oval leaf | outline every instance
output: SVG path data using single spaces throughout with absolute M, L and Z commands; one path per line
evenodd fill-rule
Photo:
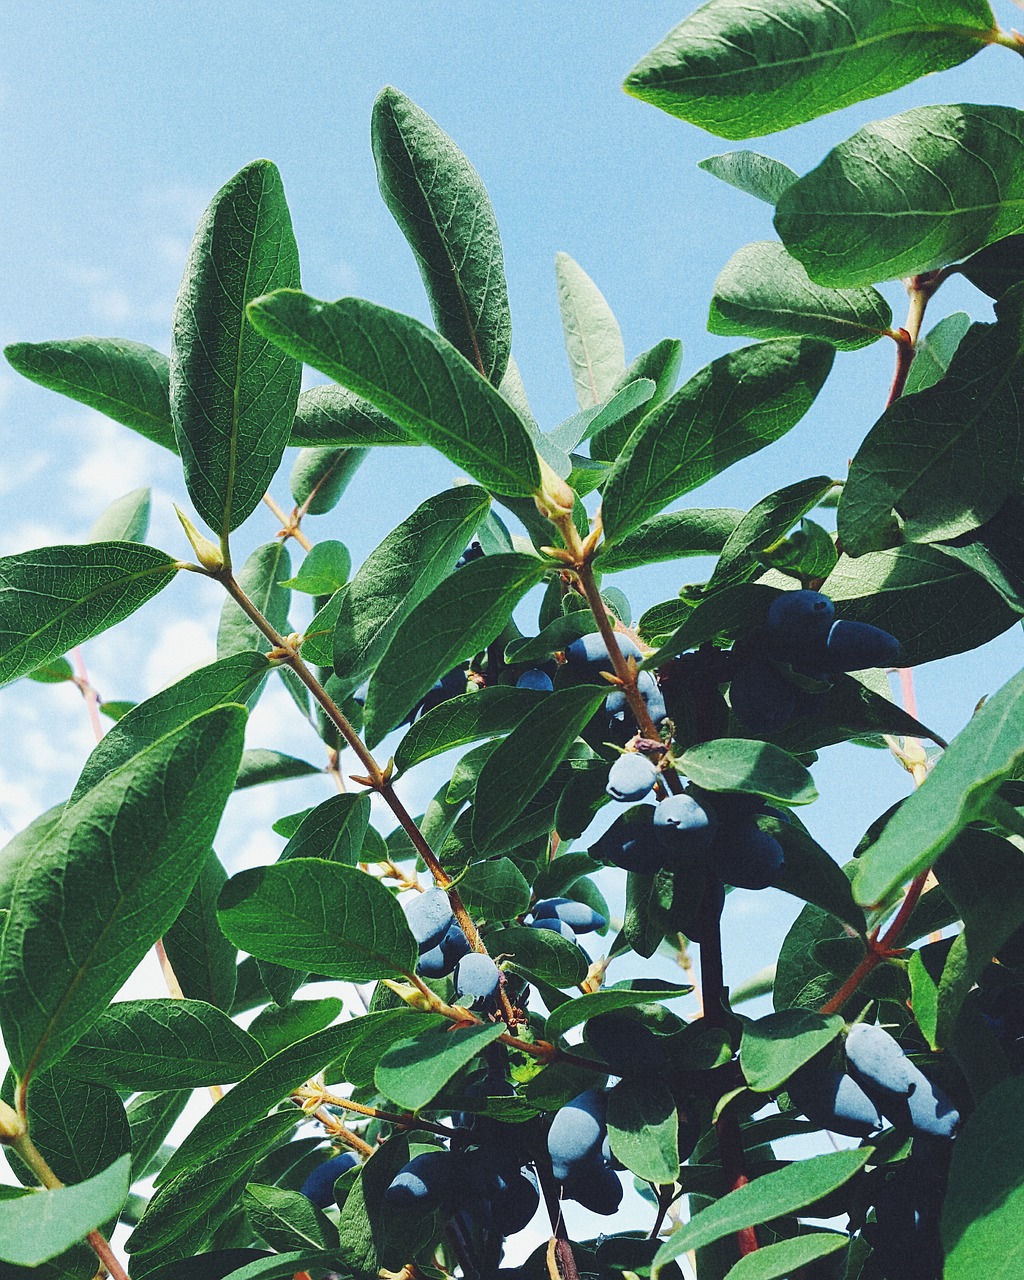
M 31 1193 L 5 1200 L 0 1220 L 0 1259 L 19 1266 L 35 1267 L 59 1255 L 93 1231 L 117 1217 L 128 1195 L 131 1177 L 131 1156 L 126 1154 L 92 1178 L 72 1186 Z
M 448 1025 L 427 1030 L 414 1037 L 400 1041 L 385 1052 L 377 1066 L 374 1077 L 376 1086 L 384 1095 L 400 1105 L 414 1111 L 428 1104 L 454 1076 L 475 1058 L 505 1030 L 502 1023 L 465 1027 Z
M 612 395 L 626 369 L 623 341 L 619 326 L 604 296 L 590 277 L 567 253 L 556 254 L 556 275 L 559 305 L 568 358 L 579 405 L 582 410 L 598 405 Z
M 699 786 L 711 791 L 752 793 L 789 804 L 806 804 L 814 801 L 818 795 L 809 771 L 792 756 L 772 744 L 752 740 L 719 738 L 688 749 L 677 757 L 678 769 Z

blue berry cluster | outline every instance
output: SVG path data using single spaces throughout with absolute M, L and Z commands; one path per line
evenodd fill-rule
M 406 908 L 406 918 L 420 951 L 417 972 L 423 977 L 440 978 L 453 973 L 457 995 L 470 997 L 475 1005 L 485 1005 L 497 995 L 501 980 L 500 970 L 488 955 L 473 952 L 465 933 L 455 918 L 447 892 L 435 887 L 416 895 Z
M 607 922 L 602 915 L 584 903 L 569 898 L 551 898 L 537 901 L 531 909 L 532 919 L 527 922 L 533 928 L 550 930 L 575 943 L 577 935 L 603 929 Z
M 795 718 L 818 711 L 832 677 L 838 673 L 895 665 L 900 651 L 896 638 L 874 625 L 836 618 L 834 604 L 828 597 L 816 591 L 802 590 L 781 593 L 768 608 L 764 629 L 752 642 L 736 650 L 729 697 L 734 714 L 750 732 L 768 736 L 787 727 Z
M 565 651 L 566 662 L 571 672 L 592 679 L 602 679 L 602 673 L 614 674 L 614 668 L 603 638 L 597 633 L 590 633 L 572 642 Z M 613 688 L 604 702 L 608 723 L 608 731 L 618 740 L 626 740 L 634 734 L 637 728 L 622 688 Z M 638 688 L 652 721 L 657 727 L 667 714 L 665 700 L 655 676 L 649 670 L 638 673 Z M 616 638 L 623 656 L 642 663 L 645 654 L 628 636 L 617 634 Z

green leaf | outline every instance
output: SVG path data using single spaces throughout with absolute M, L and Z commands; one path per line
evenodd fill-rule
M 867 1163 L 874 1151 L 871 1146 L 858 1149 L 832 1152 L 798 1161 L 780 1170 L 765 1175 L 729 1193 L 713 1204 L 695 1214 L 662 1245 L 655 1259 L 654 1276 L 667 1263 L 691 1249 L 700 1248 L 746 1227 L 760 1224 L 810 1205 L 843 1185 Z
M 545 1034 L 548 1039 L 554 1040 L 564 1035 L 568 1030 L 604 1013 L 624 1008 L 653 1003 L 658 1003 L 684 996 L 693 991 L 691 986 L 670 986 L 666 988 L 654 987 L 630 989 L 606 988 L 577 997 L 561 1005 L 550 1014 L 545 1025 Z
M 504 374 L 510 352 L 511 325 L 501 245 L 493 209 L 479 174 L 454 142 L 430 116 L 399 91 L 389 86 L 382 90 L 374 103 L 371 136 L 381 194 L 414 252 L 438 331 L 491 383 L 497 386 Z
M 0 685 L 41 666 L 125 618 L 164 588 L 178 570 L 178 561 L 153 548 L 128 541 L 47 547 L 0 559 Z
M 828 375 L 834 356 L 834 347 L 811 339 L 784 339 L 735 350 L 700 370 L 675 394 L 644 419 L 631 436 L 604 487 L 603 513 L 606 543 L 615 543 L 676 499 L 788 432 L 807 411 Z
M 272 1056 L 333 1023 L 342 1011 L 343 1003 L 339 997 L 321 997 L 323 998 L 294 1000 L 285 1006 L 269 1005 L 258 1014 L 248 1026 L 249 1034 L 254 1037 L 268 1056 Z
M 349 981 L 366 981 L 382 977 L 414 973 L 418 950 L 398 901 L 379 881 L 355 867 L 313 858 L 293 858 L 275 865 L 248 869 L 231 878 L 221 895 L 220 920 L 225 934 L 240 948 L 260 959 Z
M 849 1239 L 845 1232 L 823 1232 L 815 1231 L 761 1247 L 756 1251 L 743 1258 L 727 1273 L 726 1280 L 782 1280 L 818 1259 L 848 1247 Z
M 623 440 L 631 433 L 632 427 L 626 424 L 638 422 L 650 408 L 650 402 L 657 389 L 655 381 L 648 377 L 637 377 L 625 383 L 607 400 L 595 407 L 582 410 L 553 429 L 544 439 L 561 450 L 571 454 L 585 439 L 599 435 L 606 436 L 611 432 L 621 433 Z M 666 340 L 667 345 L 674 340 Z M 643 359 L 651 354 L 645 353 Z M 681 350 L 681 344 L 675 343 Z
M 231 1211 L 250 1177 L 256 1162 L 281 1141 L 299 1117 L 295 1111 L 285 1111 L 261 1119 L 236 1137 L 234 1141 L 211 1154 L 204 1162 L 190 1165 L 172 1177 L 164 1176 L 141 1220 L 127 1241 L 127 1248 L 132 1255 L 150 1254 L 170 1248 L 183 1250 L 189 1256 L 209 1243 L 215 1230 Z M 162 1171 L 167 1175 L 170 1163 Z
M 129 1103 L 126 1110 L 130 1128 L 132 1154 L 135 1179 L 142 1178 L 153 1172 L 159 1152 L 172 1127 L 181 1114 L 192 1095 L 192 1090 L 185 1090 L 137 1094 Z
M 585 409 L 599 404 L 613 394 L 626 370 L 624 348 L 620 328 L 605 298 L 591 278 L 567 253 L 558 252 L 555 265 L 559 306 L 569 363 L 580 409 Z
M 825 476 L 816 476 L 787 486 L 769 495 L 754 506 L 740 521 L 729 535 L 707 587 L 709 593 L 752 574 L 758 568 L 760 555 L 777 543 L 793 525 L 818 504 L 833 487 L 833 481 Z
M 371 679 L 365 705 L 366 743 L 372 748 L 405 717 L 440 677 L 456 666 L 459 661 L 483 650 L 503 632 L 517 603 L 544 577 L 545 565 L 535 557 L 515 552 L 478 558 L 444 580 L 409 612 L 396 630 Z
M 0 1017 L 11 1062 L 23 1082 L 35 1071 L 60 1058 L 93 1023 L 148 950 L 176 916 L 194 884 L 209 849 L 237 768 L 246 718 L 241 707 L 232 706 L 204 713 L 128 760 L 65 810 L 64 816 L 22 870 L 0 947 Z
M 84 1079 L 112 1083 L 131 1090 L 158 1090 L 186 1088 L 237 1081 L 263 1063 L 264 1055 L 256 1041 L 220 1010 L 197 999 L 149 999 L 119 1002 L 110 1006 L 79 1039 L 65 1060 L 69 1071 Z
M 412 725 L 403 737 L 395 752 L 396 765 L 402 771 L 455 747 L 503 734 L 514 728 L 546 695 L 537 691 L 503 686 L 493 686 L 453 698 L 432 709 Z
M 216 909 L 218 896 L 228 876 L 215 852 L 211 850 L 205 860 L 197 882 L 178 916 L 162 937 L 166 953 L 184 995 L 227 1011 L 231 1010 L 236 984 L 237 951 L 220 930 Z
M 933 385 L 944 376 L 959 345 L 971 327 L 971 319 L 967 313 L 960 311 L 943 318 L 917 343 L 914 357 L 904 388 L 904 395 L 912 395 Z
M 443 1225 L 435 1211 L 420 1212 L 408 1209 L 396 1214 L 383 1199 L 387 1187 L 411 1156 L 409 1141 L 405 1134 L 397 1134 L 381 1145 L 363 1165 L 346 1198 L 339 1220 L 339 1269 L 342 1274 L 353 1275 L 362 1280 L 373 1280 L 382 1270 L 397 1271 L 407 1262 L 419 1257 L 441 1233 Z
M 289 445 L 305 447 L 365 447 L 372 446 L 419 445 L 420 441 L 367 401 L 338 385 L 326 384 L 312 387 L 300 393 Z
M 748 150 L 738 150 L 709 157 L 699 162 L 697 167 L 706 171 L 732 186 L 772 205 L 776 205 L 784 190 L 796 180 L 798 175 L 790 168 L 776 159 Z
M 983 1274 L 987 1280 L 1010 1280 L 1020 1272 L 1022 1241 L 1020 1223 L 1024 1208 L 1024 1151 L 1015 1137 L 1024 1125 L 1024 1082 L 1019 1077 L 1008 1080 L 989 1092 L 956 1139 L 941 1221 L 945 1280 L 974 1280 Z
M 249 1183 L 245 1189 L 242 1200 L 244 1210 L 256 1234 L 275 1250 L 283 1250 L 310 1247 L 324 1250 L 337 1247 L 338 1231 L 330 1219 L 303 1194 L 277 1186 Z
M 130 1189 L 131 1156 L 126 1154 L 120 1157 L 107 1169 L 84 1182 L 71 1186 L 28 1194 L 7 1201 L 0 1216 L 0 1259 L 22 1266 L 35 1267 L 62 1253 L 87 1235 L 118 1215 Z
M 354 866 L 362 858 L 370 816 L 370 797 L 368 793 L 351 792 L 331 797 L 308 812 L 290 838 L 281 855 L 281 859 L 314 857 Z
M 11 344 L 4 349 L 5 356 L 15 370 L 36 383 L 95 409 L 169 450 L 177 453 L 169 401 L 169 362 L 165 355 L 144 344 L 124 339 L 97 338 L 92 336 L 66 340 Z
M 323 1249 L 290 1251 L 255 1260 L 229 1273 L 223 1280 L 292 1280 L 294 1275 L 308 1269 L 315 1271 L 319 1266 L 342 1266 L 341 1258 L 324 1254 Z M 154 1273 L 146 1280 L 173 1280 L 177 1272 Z
M 374 1076 L 376 1086 L 384 1095 L 403 1107 L 415 1111 L 427 1105 L 455 1075 L 465 1067 L 504 1031 L 502 1023 L 494 1023 L 452 1028 L 451 1024 L 427 1030 L 411 1038 L 400 1041 L 387 1051 L 380 1060 Z
M 635 1077 L 618 1081 L 608 1095 L 607 1129 L 612 1154 L 638 1178 L 661 1185 L 674 1183 L 678 1176 L 680 1163 L 678 1140 L 679 1121 L 672 1094 L 664 1082 L 653 1078 Z
M 394 1039 L 394 1016 L 374 1013 L 330 1027 L 290 1044 L 269 1059 L 227 1092 L 221 1100 L 200 1118 L 157 1176 L 157 1185 L 172 1178 L 185 1169 L 203 1164 L 262 1118 L 304 1082 L 321 1071 L 327 1071 L 384 1021 Z M 403 1010 L 401 1016 L 418 1017 L 411 1011 Z M 346 1072 L 343 1078 L 354 1079 Z
M 984 704 L 942 755 L 922 785 L 909 795 L 885 826 L 876 842 L 860 857 L 853 892 L 859 903 L 870 905 L 880 901 L 906 881 L 929 866 L 967 824 L 983 816 L 1001 781 L 1009 775 L 1024 753 L 1020 729 L 1021 709 L 1024 704 L 1024 673 L 1016 675 Z
M 821 588 L 836 604 L 839 617 L 874 624 L 896 636 L 900 642 L 900 666 L 909 667 L 976 648 L 1012 626 L 1019 617 L 979 575 L 928 544 L 909 544 L 866 554 L 856 559 L 843 555 Z
M 988 583 L 1010 607 L 1019 613 L 1024 613 L 1024 502 L 1010 497 L 993 517 L 978 528 L 948 543 L 938 543 L 935 548 L 971 569 Z
M 987 246 L 958 267 L 958 273 L 963 275 L 977 288 L 997 300 L 1009 289 L 1024 280 L 1024 256 L 1021 251 L 1024 246 L 1024 236 L 1015 235 L 1007 237 Z
M 838 532 L 844 548 L 853 557 L 886 546 L 895 508 L 899 510 L 905 540 L 931 542 L 955 537 L 978 527 L 996 513 L 1006 498 L 1020 491 L 1024 470 L 1024 422 L 1020 404 L 1024 388 L 1024 286 L 997 304 L 997 325 L 974 325 L 960 344 L 943 379 L 916 395 L 901 397 L 892 404 L 868 434 L 852 462 L 838 512 Z
M 587 956 L 577 944 L 549 930 L 541 930 L 519 925 L 512 925 L 489 933 L 487 938 L 488 948 L 493 955 L 508 957 L 508 967 L 529 977 L 534 977 L 560 988 L 564 988 L 579 984 L 587 974 Z
M 505 662 L 511 665 L 526 663 L 539 663 L 549 658 L 556 652 L 565 650 L 576 638 L 598 631 L 598 625 L 588 608 L 556 617 L 543 628 L 539 635 L 530 637 L 518 637 L 505 646 Z
M 90 529 L 86 540 L 90 543 L 116 541 L 143 542 L 148 531 L 151 500 L 151 489 L 143 487 L 131 491 L 109 505 Z
M 657 667 L 669 657 L 700 646 L 721 636 L 731 640 L 762 625 L 771 602 L 778 594 L 777 588 L 759 583 L 740 583 L 728 587 L 701 601 L 685 613 L 681 624 L 643 664 L 647 668 Z
M 47 684 L 65 683 L 75 678 L 75 671 L 66 657 L 57 657 L 27 673 L 27 678 L 37 682 Z
M 528 910 L 531 896 L 530 885 L 521 871 L 509 858 L 501 857 L 471 865 L 458 882 L 459 894 L 473 917 L 493 922 L 510 920 Z
M 40 814 L 26 827 L 10 839 L 0 850 L 0 911 L 6 912 L 10 907 L 17 876 L 23 864 L 31 859 L 39 848 L 43 846 L 62 815 L 64 804 L 58 804 Z
M 604 410 L 599 409 L 589 425 L 587 433 L 591 438 L 590 453 L 593 459 L 614 459 L 618 454 L 641 419 L 667 398 L 674 390 L 681 365 L 683 346 L 679 339 L 663 339 L 653 347 L 637 356 L 621 376 L 616 386 L 624 390 L 641 381 L 654 380 L 655 392 L 638 407 L 616 421 L 604 423 Z M 618 391 L 606 409 L 617 401 Z
M 367 449 L 346 447 L 342 448 L 308 448 L 301 450 L 292 468 L 289 482 L 292 495 L 297 507 L 304 508 L 307 514 L 316 515 L 327 513 L 336 506 L 367 454 Z
M 789 187 L 779 200 L 774 226 L 791 254 L 800 260 L 811 279 L 832 286 L 860 285 L 917 274 L 955 262 L 990 243 L 1021 230 L 1024 225 L 1024 164 L 1024 113 L 1008 107 L 964 105 L 923 106 L 866 126 L 832 150 L 818 167 Z
M 608 694 L 606 689 L 589 686 L 576 686 L 543 696 L 490 756 L 481 773 L 473 808 L 472 839 L 481 854 L 503 851 L 525 808 L 550 778 L 576 738 Z
M 764 338 L 803 336 L 820 338 L 840 350 L 852 351 L 874 343 L 890 329 L 893 314 L 886 300 L 873 288 L 830 289 L 812 281 L 800 263 L 778 242 L 763 241 L 744 246 L 733 255 L 714 283 L 708 323 L 708 332 L 728 336 L 735 335 Z
M 818 795 L 809 771 L 792 756 L 771 744 L 752 740 L 719 738 L 691 747 L 676 758 L 679 770 L 699 786 L 709 791 L 748 792 L 790 804 L 806 804 L 814 801 Z
M 769 830 L 782 845 L 785 858 L 783 870 L 774 883 L 775 887 L 823 909 L 863 935 L 866 931 L 864 914 L 854 901 L 849 880 L 837 863 L 810 836 L 797 822 L 762 817 L 758 824 Z
M 298 360 L 306 362 L 374 404 L 422 442 L 432 446 L 494 493 L 527 496 L 538 488 L 540 477 L 535 451 L 519 415 L 456 349 L 415 319 L 361 299 L 349 298 L 326 304 L 295 290 L 283 290 L 253 302 L 248 311 L 254 326 Z
M 744 515 L 741 510 L 732 508 L 701 509 L 697 508 L 668 513 L 651 518 L 611 546 L 601 546 L 594 566 L 604 572 L 616 572 L 646 564 L 691 556 L 719 554 Z
M 427 499 L 373 550 L 339 598 L 334 644 L 335 673 L 349 688 L 355 688 L 372 670 L 408 614 L 448 574 L 489 507 L 487 495 L 477 486 L 461 486 Z M 323 625 L 319 614 L 312 629 Z
M 199 668 L 133 708 L 117 721 L 90 754 L 68 803 L 74 803 L 109 774 L 158 740 L 176 731 L 205 712 L 230 704 L 243 703 L 268 670 L 266 658 L 256 653 L 241 653 Z
M 839 1015 L 825 1016 L 803 1009 L 795 1008 L 777 1011 L 758 1020 L 744 1022 L 740 1047 L 740 1063 L 747 1086 L 758 1092 L 773 1092 L 779 1089 L 793 1073 L 836 1039 L 845 1024 Z
M 254 297 L 281 288 L 299 287 L 299 257 L 278 169 L 269 161 L 256 160 L 245 167 L 220 189 L 206 210 L 195 233 L 174 309 L 170 374 L 170 394 L 175 434 L 183 462 L 189 494 L 200 516 L 222 540 L 256 508 L 276 471 L 290 436 L 300 388 L 301 367 L 248 325 L 245 308 Z
M 930 72 L 947 69 L 967 60 L 993 38 L 994 18 L 985 0 L 941 0 L 925 6 L 842 0 L 826 4 L 788 4 L 784 7 L 745 4 L 740 0 L 711 0 L 682 22 L 628 74 L 626 92 L 726 139 L 744 139 L 778 131 L 901 87 Z
M 255 548 L 236 575 L 239 586 L 278 632 L 288 632 L 287 614 L 290 602 L 290 591 L 280 583 L 290 577 L 290 556 L 283 542 L 277 540 Z M 222 659 L 236 653 L 256 651 L 263 653 L 269 652 L 271 644 L 232 597 L 225 597 L 221 612 L 217 637 L 217 655 Z
M 254 748 L 243 751 L 235 784 L 236 790 L 294 778 L 306 777 L 322 773 L 323 769 L 295 757 L 270 749 Z

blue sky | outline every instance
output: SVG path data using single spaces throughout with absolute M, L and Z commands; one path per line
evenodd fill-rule
M 738 343 L 708 335 L 704 323 L 713 280 L 734 250 L 751 240 L 773 238 L 770 208 L 697 170 L 698 160 L 737 145 L 752 145 L 803 172 L 863 123 L 926 102 L 987 101 L 1018 104 L 1024 66 L 1004 48 L 987 49 L 965 66 L 803 127 L 748 144 L 729 144 L 624 95 L 623 75 L 693 6 L 656 0 L 569 5 L 322 0 L 290 5 L 255 0 L 163 5 L 121 0 L 116 5 L 7 5 L 1 17 L 0 122 L 6 179 L 0 186 L 0 338 L 4 342 L 95 334 L 130 337 L 168 350 L 170 311 L 195 222 L 214 191 L 250 159 L 267 155 L 281 168 L 299 242 L 305 288 L 323 298 L 355 293 L 428 320 L 429 313 L 411 254 L 378 194 L 368 135 L 372 102 L 383 84 L 394 84 L 434 116 L 476 164 L 491 194 L 503 235 L 514 326 L 514 349 L 538 419 L 548 428 L 576 410 L 554 295 L 554 255 L 566 250 L 596 279 L 619 318 L 629 358 L 666 335 L 684 338 L 684 376 Z M 170 502 L 188 503 L 172 457 L 89 411 L 33 386 L 0 369 L 2 554 L 82 537 L 108 502 L 140 484 L 155 486 L 151 543 L 185 554 Z M 712 483 L 693 503 L 746 507 L 781 484 L 821 472 L 838 476 L 883 405 L 892 369 L 893 346 L 883 343 L 839 358 L 826 390 L 805 420 L 783 441 Z M 0 761 L 0 839 L 69 793 L 92 740 L 75 690 L 22 684 L 2 693 L 5 751 Z M 211 655 L 220 599 L 212 585 L 185 576 L 157 604 L 85 649 L 90 671 L 104 697 L 139 699 Z M 423 450 L 377 450 L 334 515 L 309 523 L 312 538 L 341 537 L 357 562 L 422 499 L 452 481 L 451 464 Z M 886 754 L 850 747 L 827 752 L 816 773 L 823 798 L 806 815 L 812 829 L 839 859 L 846 859 L 867 823 L 906 790 L 909 780 Z M 974 705 L 1022 664 L 1021 632 L 1018 627 L 982 651 L 918 673 L 921 717 L 949 737 L 961 727 Z M 222 850 L 236 863 L 268 860 L 279 848 L 268 821 L 327 795 L 317 781 L 252 792 L 230 813 Z M 728 974 L 734 981 L 766 962 L 797 908 L 791 899 L 741 893 L 730 908 Z M 250 740 L 316 758 L 316 745 L 281 691 L 273 691 L 255 715 Z M 696 575 L 693 562 L 611 579 L 630 593 L 636 614 Z M 991 315 L 986 298 L 955 282 L 936 297 L 928 321 L 962 307 L 981 320 Z M 259 509 L 237 538 L 242 554 L 275 534 L 273 518 Z M 410 779 L 410 802 L 424 801 L 437 782 L 428 772 Z M 899 324 L 905 308 L 899 284 L 884 287 Z M 995 6 L 1006 27 L 1021 16 L 1007 0 Z M 272 489 L 286 503 L 286 471 Z

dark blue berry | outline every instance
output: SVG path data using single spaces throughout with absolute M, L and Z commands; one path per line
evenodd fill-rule
M 685 793 L 666 797 L 654 808 L 653 828 L 665 851 L 675 855 L 704 851 L 710 846 L 718 827 L 718 819 L 714 810 L 704 806 L 695 796 Z
M 889 668 L 897 663 L 900 647 L 898 640 L 889 633 L 873 625 L 854 621 L 839 620 L 835 622 L 829 631 L 825 648 L 824 665 L 826 670 L 834 672 L 856 671 L 871 668 Z
M 807 590 L 786 592 L 777 597 L 769 607 L 766 619 L 767 640 L 772 653 L 781 659 L 800 665 L 817 662 L 823 653 L 829 630 L 835 619 L 835 609 L 831 600 L 821 593 Z
M 643 799 L 653 788 L 658 778 L 658 770 L 648 757 L 632 752 L 621 754 L 613 763 L 608 774 L 607 792 L 615 799 L 621 802 L 635 802 Z
M 339 1177 L 358 1163 L 357 1158 L 351 1153 L 341 1153 L 315 1167 L 306 1178 L 300 1189 L 302 1194 L 320 1209 L 334 1204 L 334 1184 Z
M 769 659 L 755 657 L 739 666 L 732 679 L 729 696 L 733 712 L 748 731 L 759 736 L 770 736 L 787 727 L 797 715 L 798 690 Z
M 564 1183 L 563 1191 L 566 1197 L 575 1200 L 588 1210 L 599 1215 L 610 1216 L 618 1210 L 623 1194 L 622 1183 L 608 1163 L 599 1163 L 578 1169 Z
M 600 633 L 594 632 L 583 636 L 572 642 L 565 651 L 568 664 L 573 668 L 592 667 L 602 670 L 613 670 L 612 662 L 603 638 Z M 638 662 L 643 661 L 644 655 L 638 646 L 628 637 L 621 633 L 616 633 L 616 641 L 624 657 L 632 657 Z
M 564 1105 L 556 1112 L 548 1132 L 547 1145 L 555 1178 L 562 1182 L 568 1178 L 575 1166 L 600 1158 L 601 1146 L 606 1133 L 607 1096 L 603 1091 L 591 1089 L 582 1093 Z
M 786 1089 L 795 1107 L 814 1123 L 831 1131 L 853 1137 L 866 1137 L 884 1128 L 885 1122 L 877 1107 L 852 1077 L 848 1073 L 809 1066 L 800 1070 L 787 1082 Z
M 760 829 L 753 820 L 720 828 L 714 844 L 714 858 L 716 870 L 726 884 L 754 890 L 762 889 L 776 884 L 784 868 L 785 860 L 782 847 L 775 837 Z
M 417 970 L 421 976 L 431 978 L 441 978 L 451 973 L 459 960 L 472 949 L 460 925 L 453 919 L 441 940 L 436 946 L 420 953 Z
M 447 893 L 435 887 L 416 895 L 406 908 L 406 918 L 410 928 L 421 950 L 428 950 L 438 945 L 454 919 L 452 910 Z
M 551 692 L 553 688 L 553 682 L 549 674 L 537 668 L 532 668 L 523 672 L 516 680 L 516 687 L 546 692 Z
M 530 921 L 530 927 L 555 932 L 568 940 L 575 942 L 576 938 L 575 931 L 566 923 L 555 917 L 547 917 Z
M 606 922 L 605 918 L 586 904 L 572 899 L 560 898 L 539 900 L 531 909 L 536 920 L 554 918 L 569 926 L 577 933 L 584 933 L 605 927 Z
M 448 1151 L 423 1152 L 401 1168 L 384 1193 L 384 1201 L 391 1209 L 424 1211 L 448 1205 L 453 1190 L 456 1170 L 452 1155 Z
M 664 1054 L 658 1036 L 645 1024 L 625 1014 L 611 1012 L 589 1019 L 586 1028 L 586 1041 L 604 1058 L 613 1073 L 619 1076 L 640 1073 L 658 1073 L 664 1067 Z
M 454 975 L 455 988 L 460 996 L 471 996 L 475 1002 L 487 1000 L 497 992 L 500 981 L 500 971 L 492 958 L 482 953 L 471 952 L 458 961 Z

